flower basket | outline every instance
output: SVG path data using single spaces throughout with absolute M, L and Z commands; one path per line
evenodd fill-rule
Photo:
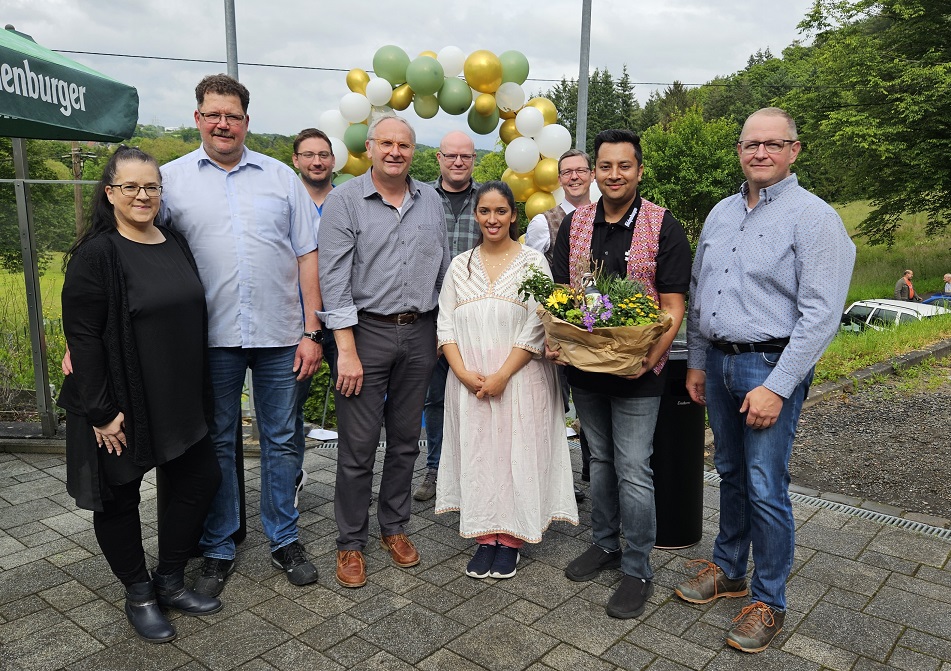
M 672 318 L 664 312 L 660 313 L 658 322 L 633 326 L 596 327 L 590 331 L 558 318 L 539 305 L 536 312 L 543 324 L 550 349 L 559 350 L 558 360 L 584 371 L 624 376 L 636 375 L 640 372 L 643 358 L 651 347 L 672 325 Z

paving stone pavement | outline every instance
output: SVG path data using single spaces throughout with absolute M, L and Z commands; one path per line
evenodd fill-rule
M 0 671 L 57 669 L 96 670 L 232 669 L 321 671 L 347 669 L 508 670 L 725 669 L 920 669 L 951 671 L 951 539 L 901 528 L 798 501 L 793 505 L 798 527 L 795 561 L 788 592 L 789 610 L 783 631 L 765 653 L 749 656 L 724 646 L 723 637 L 743 600 L 722 600 L 703 606 L 684 604 L 671 589 L 685 576 L 685 560 L 709 556 L 717 526 L 717 483 L 704 482 L 703 537 L 699 545 L 679 551 L 653 551 L 656 590 L 641 618 L 622 622 L 605 616 L 604 606 L 621 574 L 610 570 L 589 583 L 573 583 L 562 576 L 563 567 L 590 543 L 590 503 L 581 504 L 581 525 L 554 524 L 540 545 L 526 547 L 514 579 L 476 581 L 463 575 L 474 543 L 458 536 L 458 515 L 434 515 L 433 502 L 415 502 L 409 531 L 423 557 L 418 567 L 395 568 L 377 542 L 374 507 L 367 555 L 368 585 L 361 589 L 343 589 L 334 580 L 333 490 L 336 450 L 308 449 L 304 464 L 311 478 L 300 496 L 302 541 L 321 572 L 318 584 L 294 588 L 270 565 L 267 544 L 258 521 L 259 465 L 255 458 L 247 458 L 248 537 L 239 547 L 237 568 L 222 596 L 226 607 L 218 614 L 202 618 L 171 616 L 179 637 L 167 645 L 148 645 L 135 638 L 123 614 L 123 593 L 97 548 L 90 513 L 77 509 L 65 490 L 65 464 L 63 455 L 0 452 Z M 146 549 L 155 555 L 155 479 L 150 475 L 142 486 Z M 417 484 L 425 471 L 424 454 L 418 462 Z M 580 454 L 572 449 L 576 469 Z

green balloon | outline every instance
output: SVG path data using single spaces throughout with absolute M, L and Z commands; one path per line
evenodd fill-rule
M 529 73 L 529 63 L 526 57 L 519 51 L 511 50 L 498 55 L 502 65 L 502 83 L 509 82 L 513 82 L 522 85 L 526 80 Z
M 464 114 L 469 108 L 472 103 L 472 91 L 465 81 L 455 77 L 445 79 L 438 94 L 438 101 L 443 110 L 449 114 L 454 115 Z
M 471 130 L 476 133 L 482 135 L 487 135 L 493 133 L 498 126 L 500 120 L 499 111 L 496 107 L 491 114 L 487 116 L 479 115 L 474 106 L 469 110 L 468 117 L 468 124 Z
M 368 124 L 360 123 L 349 125 L 345 132 L 343 139 L 350 153 L 356 155 L 366 151 L 366 143 L 368 131 Z
M 376 75 L 385 79 L 395 86 L 403 84 L 406 80 L 406 72 L 410 59 L 404 50 L 394 45 L 386 45 L 377 50 L 373 58 L 373 70 Z
M 432 95 L 423 96 L 417 95 L 414 98 L 414 110 L 419 117 L 423 119 L 428 119 L 434 117 L 437 113 L 439 109 L 439 104 L 436 96 Z
M 354 178 L 354 176 L 346 173 L 340 173 L 334 178 L 332 182 L 334 186 L 338 186 L 349 180 Z
M 417 95 L 427 96 L 435 94 L 443 86 L 444 72 L 442 65 L 434 58 L 427 56 L 421 56 L 409 63 L 405 73 L 406 81 Z

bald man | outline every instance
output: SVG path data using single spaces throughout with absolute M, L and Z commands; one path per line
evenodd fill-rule
M 443 204 L 451 254 L 453 257 L 474 247 L 479 239 L 479 227 L 474 218 L 474 195 L 479 186 L 472 178 L 476 155 L 473 140 L 462 132 L 452 131 L 442 138 L 437 156 L 441 176 L 432 184 L 440 196 Z M 449 367 L 445 359 L 440 356 L 435 367 L 425 401 L 424 412 L 427 441 L 427 471 L 423 481 L 414 493 L 414 499 L 421 501 L 429 500 L 435 496 L 443 433 L 444 393 Z

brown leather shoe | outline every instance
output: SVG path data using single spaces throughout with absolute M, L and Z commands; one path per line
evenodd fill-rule
M 403 532 L 392 536 L 382 536 L 381 541 L 381 546 L 390 553 L 393 561 L 398 567 L 409 567 L 417 565 L 420 560 L 418 552 L 413 544 Z
M 336 581 L 342 586 L 348 588 L 358 588 L 366 585 L 366 574 L 365 561 L 362 552 L 354 550 L 341 551 L 337 550 Z

